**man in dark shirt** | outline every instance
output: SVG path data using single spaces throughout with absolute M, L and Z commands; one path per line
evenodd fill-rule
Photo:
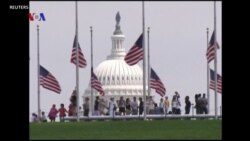
M 98 110 L 99 104 L 99 96 L 96 96 L 95 102 L 94 105 L 94 115 L 100 115 L 99 112 L 99 108 Z
M 139 99 L 140 104 L 139 102 L 139 115 L 142 115 L 144 107 L 144 106 L 141 96 Z

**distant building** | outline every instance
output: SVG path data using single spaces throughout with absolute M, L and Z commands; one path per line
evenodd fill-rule
M 116 16 L 116 28 L 112 36 L 111 37 L 112 41 L 112 45 L 111 54 L 107 56 L 107 59 L 101 63 L 94 69 L 94 73 L 95 73 L 99 81 L 100 81 L 105 92 L 105 96 L 101 97 L 97 91 L 93 89 L 93 91 L 94 99 L 96 95 L 97 96 L 106 100 L 110 100 L 110 97 L 114 97 L 116 101 L 117 100 L 122 96 L 125 98 L 123 99 L 130 98 L 132 101 L 132 97 L 137 97 L 137 101 L 139 97 L 143 97 L 143 74 L 142 70 L 139 65 L 129 66 L 124 60 L 124 58 L 126 54 L 124 44 L 125 37 L 121 31 L 119 21 L 120 23 L 120 18 L 119 11 Z M 83 95 L 83 98 L 87 97 L 91 97 L 91 94 L 90 83 L 88 87 L 85 91 Z

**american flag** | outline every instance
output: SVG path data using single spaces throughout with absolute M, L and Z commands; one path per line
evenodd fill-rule
M 210 87 L 209 85 L 210 89 L 215 90 L 215 73 L 211 68 L 210 71 Z M 218 73 L 217 75 L 217 91 L 218 93 L 222 93 L 222 78 Z
M 40 64 L 40 85 L 47 89 L 55 92 L 59 94 L 60 94 L 61 90 L 60 86 L 58 82 L 54 76 L 48 71 L 43 67 Z
M 151 71 L 150 84 L 150 88 L 151 88 L 155 89 L 157 93 L 161 95 L 163 98 L 164 94 L 165 96 L 166 90 L 163 83 L 162 82 L 153 69 L 151 67 Z
M 92 72 L 91 77 L 91 87 L 95 89 L 99 92 L 101 96 L 104 96 L 104 91 L 101 84 L 98 80 L 95 74 L 93 73 L 95 72 Z
M 136 64 L 141 60 L 143 59 L 143 51 L 142 44 L 143 38 L 143 34 L 140 35 L 140 36 L 132 47 L 126 55 L 124 59 L 125 60 L 127 64 L 131 66 Z
M 217 47 L 217 49 L 219 49 L 219 45 L 217 41 L 215 44 L 215 37 L 214 33 L 216 32 L 213 32 L 213 33 L 210 40 L 207 50 L 206 55 L 208 64 L 209 63 L 215 58 L 215 49 L 213 48 Z
M 79 44 L 78 42 L 78 48 L 79 62 L 79 67 L 82 68 L 86 67 L 87 63 L 86 64 L 86 59 L 85 59 Z M 76 53 L 77 50 L 76 45 L 77 47 L 76 40 L 76 35 L 75 37 L 72 51 L 71 59 L 71 63 L 75 63 L 73 64 L 77 65 L 77 51 Z

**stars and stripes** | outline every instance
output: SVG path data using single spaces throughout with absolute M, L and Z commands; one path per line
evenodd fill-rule
M 101 84 L 98 80 L 95 74 L 93 73 L 95 72 L 92 72 L 91 77 L 91 87 L 93 88 L 99 92 L 101 96 L 104 96 L 104 91 Z
M 142 44 L 143 38 L 143 34 L 140 35 L 140 36 L 132 47 L 126 55 L 124 59 L 127 64 L 131 66 L 136 64 L 141 60 L 143 59 L 143 51 Z
M 163 98 L 164 94 L 165 96 L 166 90 L 163 83 L 162 82 L 153 69 L 151 67 L 150 85 L 150 89 L 151 88 L 155 89 L 157 93 L 161 95 Z
M 61 90 L 60 86 L 58 82 L 54 76 L 48 71 L 43 67 L 40 64 L 40 85 L 47 89 L 55 92 L 59 94 L 60 94 Z
M 208 64 L 209 63 L 215 58 L 215 49 L 213 48 L 217 47 L 217 49 L 219 49 L 219 45 L 217 41 L 215 44 L 215 34 L 214 36 L 215 32 L 213 32 L 213 33 L 210 40 L 207 50 L 206 55 Z
M 210 83 L 209 88 L 213 90 L 215 90 L 215 73 L 211 68 L 210 71 Z M 222 78 L 218 73 L 217 75 L 217 91 L 218 93 L 222 93 Z
M 85 68 L 87 64 L 86 59 L 85 59 L 79 44 L 78 42 L 78 50 L 79 60 L 78 58 L 79 62 L 79 67 L 81 68 Z M 72 51 L 71 59 L 71 63 L 72 63 L 76 65 L 77 65 L 77 50 L 76 45 L 77 47 L 76 39 L 76 35 L 75 37 Z

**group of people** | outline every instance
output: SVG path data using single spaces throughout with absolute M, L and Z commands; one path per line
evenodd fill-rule
M 75 89 L 72 93 L 71 97 L 70 98 L 70 103 L 68 108 L 69 108 L 68 110 L 65 108 L 63 103 L 61 104 L 59 109 L 57 111 L 56 106 L 54 103 L 52 106 L 52 108 L 51 108 L 49 113 L 48 116 L 51 121 L 51 122 L 55 122 L 55 120 L 57 116 L 58 112 L 59 113 L 59 117 L 60 121 L 62 121 L 63 122 L 65 117 L 66 117 L 68 113 L 68 116 L 76 116 L 77 114 L 76 108 L 77 106 L 77 102 L 76 91 Z
M 128 98 L 124 99 L 122 95 L 116 102 L 112 96 L 109 101 L 110 102 L 106 102 L 102 97 L 101 99 L 97 96 L 94 103 L 94 114 L 92 115 L 111 115 L 109 116 L 118 115 L 142 115 L 144 111 L 144 106 L 144 102 L 140 96 L 139 100 L 138 102 L 136 97 L 135 97 L 131 100 Z M 145 112 L 148 114 L 175 114 L 180 115 L 181 113 L 181 109 L 180 94 L 176 91 L 172 98 L 171 103 L 169 100 L 167 95 L 165 98 L 161 98 L 159 104 L 158 104 L 154 101 L 152 96 L 146 96 L 146 110 Z M 205 93 L 201 99 L 201 94 L 196 94 L 195 97 L 195 104 L 194 108 L 196 108 L 196 114 L 208 114 L 208 103 Z M 189 96 L 185 96 L 185 114 L 190 114 L 191 105 L 193 105 L 190 100 Z M 88 112 L 84 114 L 88 117 L 89 110 L 87 110 Z M 170 105 L 172 109 L 170 111 Z
M 128 98 L 124 98 L 122 95 L 118 100 L 114 100 L 112 96 L 108 102 L 98 96 L 95 98 L 94 107 L 94 111 L 93 115 L 97 116 L 102 115 L 108 115 L 112 116 L 117 115 L 142 115 L 144 111 L 144 107 L 144 103 L 141 97 L 140 97 L 138 102 L 136 97 L 133 97 L 132 100 Z M 170 102 L 167 95 L 165 98 L 161 98 L 159 104 L 158 104 L 154 101 L 152 96 L 146 96 L 146 110 L 145 112 L 148 114 L 181 114 L 181 108 L 180 95 L 176 90 L 175 94 Z M 185 114 L 190 114 L 191 105 L 192 105 L 189 99 L 189 96 L 185 96 Z M 89 114 L 89 100 L 86 96 L 83 111 L 84 109 L 84 116 L 88 116 Z M 170 111 L 170 107 L 171 105 L 172 109 Z M 207 99 L 203 99 L 204 102 Z M 203 105 L 206 106 L 208 105 Z
M 48 114 L 48 116 L 51 122 L 55 122 L 55 120 L 57 116 L 58 112 L 59 114 L 60 121 L 64 121 L 65 116 L 66 118 L 66 114 L 68 111 L 64 108 L 64 104 L 59 105 L 62 106 L 57 110 L 56 106 L 57 105 L 53 104 Z M 42 111 L 40 119 L 36 113 L 32 113 L 32 121 L 35 122 L 41 121 L 42 122 L 47 122 L 47 119 L 44 111 Z
M 39 121 L 43 122 L 47 122 L 47 119 L 44 111 L 42 111 L 40 119 L 36 113 L 32 113 L 32 121 L 35 122 L 39 122 Z
M 144 112 L 144 102 L 140 96 L 137 102 L 137 97 L 133 97 L 131 101 L 129 98 L 124 99 L 122 95 L 117 101 L 112 97 L 107 101 L 97 95 L 94 102 L 94 111 L 93 115 L 95 116 L 106 115 L 104 116 L 110 115 L 108 116 L 121 115 L 142 115 Z M 152 96 L 146 96 L 146 111 L 145 109 L 146 114 L 177 114 L 181 115 L 181 109 L 180 94 L 176 91 L 172 98 L 171 102 L 169 101 L 168 96 L 161 98 L 159 104 L 154 101 Z M 76 109 L 77 105 L 76 100 L 76 91 L 73 91 L 72 96 L 71 94 L 70 101 L 69 110 L 64 109 L 64 104 L 61 104 L 59 109 L 57 111 L 55 103 L 53 104 L 48 115 L 51 122 L 55 122 L 58 112 L 59 114 L 60 121 L 64 121 L 65 116 L 66 118 L 66 113 L 68 113 L 68 116 L 77 116 L 77 112 Z M 200 94 L 195 94 L 195 104 L 194 108 L 196 108 L 196 114 L 207 114 L 208 112 L 207 106 L 208 102 L 204 93 L 202 98 Z M 83 116 L 89 116 L 90 110 L 90 99 L 87 97 L 85 97 L 83 107 Z M 190 114 L 191 105 L 192 105 L 190 101 L 189 96 L 185 96 L 185 114 Z M 40 121 L 47 122 L 47 120 L 44 111 L 42 114 Z M 39 120 L 37 115 L 34 112 L 32 115 L 34 122 Z M 170 105 L 172 108 L 170 111 Z
M 133 99 L 131 102 L 129 98 L 126 98 L 126 101 L 122 95 L 119 100 L 115 101 L 113 97 L 110 98 L 109 102 L 108 102 L 101 98 L 100 100 L 99 96 L 96 96 L 94 104 L 94 111 L 93 115 L 97 116 L 102 115 L 107 115 L 111 116 L 118 115 L 138 115 L 138 111 L 140 115 L 141 114 L 143 113 L 143 105 L 142 98 L 139 98 L 139 105 L 136 98 L 137 97 L 133 97 Z
M 196 110 L 196 114 L 208 114 L 208 107 L 207 109 L 208 102 L 205 94 L 204 93 L 202 97 L 201 98 L 201 94 L 195 94 L 195 101 L 196 105 L 195 106 Z

